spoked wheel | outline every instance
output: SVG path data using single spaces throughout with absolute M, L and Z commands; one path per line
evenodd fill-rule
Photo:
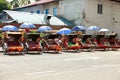
M 104 48 L 103 47 L 103 51 L 106 51 L 108 49 Z
M 8 54 L 7 53 L 7 47 L 4 43 L 2 47 L 4 55 Z
M 44 47 L 43 52 L 48 52 L 49 51 L 48 48 Z
M 7 51 L 5 47 L 3 45 L 3 54 L 6 55 L 7 53 Z
M 55 53 L 62 53 L 62 51 L 56 50 L 55 49 Z
M 21 55 L 25 55 L 26 50 L 25 47 L 21 53 Z
M 7 53 L 6 49 L 3 49 L 3 50 L 4 55 L 8 54 Z
M 90 48 L 87 49 L 90 53 L 92 50 L 91 46 Z
M 82 49 L 79 49 L 78 51 L 79 53 L 82 52 Z
M 22 50 L 21 55 L 25 55 L 25 52 L 23 51 Z
M 28 50 L 26 50 L 28 49 L 24 50 L 24 54 L 28 54 Z
M 3 47 L 3 54 L 6 55 L 7 54 L 7 50 Z
M 114 51 L 117 51 L 119 49 L 115 47 L 112 47 L 113 52 Z
M 38 54 L 42 55 L 43 53 L 43 51 L 38 51 Z
M 75 52 L 80 53 L 81 51 L 81 49 L 76 49 Z
M 62 54 L 62 50 L 60 51 L 57 52 L 61 54 Z

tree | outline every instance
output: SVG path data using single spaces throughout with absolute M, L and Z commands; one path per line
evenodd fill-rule
M 9 2 L 5 0 L 0 0 L 0 13 L 4 10 L 9 10 L 11 6 Z
M 12 8 L 20 7 L 31 3 L 30 0 L 13 0 L 10 2 L 12 6 Z
M 41 0 L 35 0 L 35 2 L 39 1 Z
M 12 8 L 19 7 L 19 0 L 13 0 L 9 3 L 11 3 Z
M 31 3 L 31 1 L 29 0 L 20 0 L 20 6 L 23 6 Z

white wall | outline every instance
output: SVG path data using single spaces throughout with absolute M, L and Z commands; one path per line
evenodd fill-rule
M 35 14 L 37 10 L 40 10 L 43 15 L 45 9 L 49 9 L 49 13 L 52 14 L 53 14 L 53 9 L 54 7 L 58 7 L 58 3 L 54 2 L 53 3 L 49 3 L 40 5 L 37 5 L 29 7 L 18 9 L 17 11 L 29 12 L 33 11 Z
M 112 22 L 111 30 L 113 30 L 119 33 L 120 36 L 120 3 L 112 3 L 112 20 L 111 18 Z M 114 17 L 114 21 L 113 19 Z
M 41 10 L 42 10 L 42 14 L 44 10 L 49 8 L 49 14 L 53 14 L 53 9 L 54 7 L 58 7 L 58 3 L 54 2 L 53 3 L 43 4 Z
M 29 12 L 33 11 L 35 14 L 37 10 L 40 10 L 40 6 L 38 4 L 37 6 L 24 8 L 19 10 L 25 12 Z
M 120 34 L 120 3 L 117 3 L 106 0 L 85 0 L 85 11 L 86 15 L 85 22 L 87 27 L 93 25 L 99 26 L 99 27 L 103 28 L 107 28 L 111 31 L 114 31 Z M 97 4 L 99 3 L 103 4 L 103 14 L 101 15 L 102 14 L 97 14 Z M 115 20 L 116 21 L 113 21 L 113 17 Z
M 103 27 L 107 27 L 111 26 L 111 4 L 108 2 L 104 0 L 100 2 L 98 1 L 100 0 L 86 0 L 85 5 L 85 9 L 86 17 L 85 22 L 86 20 L 86 26 L 96 25 L 97 26 Z M 98 14 L 97 11 L 97 4 L 99 3 L 103 5 L 103 14 Z
M 62 16 L 69 20 L 76 22 L 76 24 L 80 25 L 78 24 L 80 23 L 76 21 L 80 19 L 79 18 L 83 17 L 82 16 L 82 14 L 84 7 L 84 3 L 83 5 L 84 0 L 62 0 L 60 3 L 60 9 L 61 7 L 60 11 L 61 9 L 60 13 Z

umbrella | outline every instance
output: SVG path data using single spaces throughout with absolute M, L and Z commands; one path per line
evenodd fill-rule
M 109 30 L 105 28 L 102 28 L 98 31 L 101 32 L 108 32 Z
M 38 28 L 38 32 L 43 32 L 47 31 L 52 30 L 52 28 L 48 26 L 42 26 Z
M 20 25 L 20 28 L 36 28 L 36 26 L 34 24 L 30 23 L 24 23 Z
M 72 29 L 72 31 L 78 31 L 85 30 L 85 27 L 81 26 L 74 26 Z
M 66 35 L 71 33 L 73 31 L 71 29 L 67 28 L 63 28 L 57 31 L 58 34 L 65 34 Z
M 90 28 L 89 26 L 87 30 L 95 31 L 100 30 L 100 28 L 96 26 L 90 26 Z
M 5 25 L 7 26 L 3 26 L 2 31 L 18 31 L 18 28 L 16 26 L 10 25 Z

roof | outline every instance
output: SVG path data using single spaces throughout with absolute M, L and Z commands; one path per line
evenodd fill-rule
M 46 24 L 45 19 L 45 17 L 48 15 L 44 14 L 39 14 L 27 12 L 11 11 L 9 10 L 4 10 L 4 12 L 8 15 L 14 20 L 19 23 L 24 23 L 24 22 L 28 23 L 39 24 Z M 50 25 L 59 25 L 60 27 L 60 25 L 64 26 L 68 26 L 68 24 L 65 22 L 54 16 L 49 14 L 48 16 L 51 16 L 50 23 Z M 71 25 L 69 25 L 69 26 L 70 26 Z
M 42 24 L 42 23 L 41 19 L 39 19 L 37 14 L 30 13 L 26 12 L 21 12 L 15 11 L 6 10 L 2 11 L 7 13 L 7 15 L 8 15 L 14 20 L 18 22 L 19 23 L 27 22 L 37 24 Z
M 29 7 L 41 4 L 43 4 L 55 1 L 56 0 L 39 0 L 41 1 L 34 2 L 32 3 L 21 7 L 15 8 L 12 10 L 24 8 L 26 7 Z

